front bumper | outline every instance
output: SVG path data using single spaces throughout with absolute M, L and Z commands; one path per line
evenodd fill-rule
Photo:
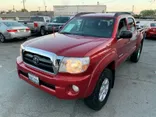
M 85 94 L 87 90 L 91 75 L 79 76 L 66 74 L 66 75 L 64 74 L 60 75 L 62 74 L 55 75 L 48 73 L 44 72 L 29 66 L 24 63 L 23 62 L 20 56 L 19 58 L 18 56 L 17 61 L 17 69 L 19 77 L 28 83 L 40 89 L 61 99 L 78 99 L 87 97 L 85 95 Z M 40 83 L 41 84 L 37 85 L 31 82 L 28 78 L 28 73 L 30 73 L 40 78 Z M 79 87 L 79 92 L 74 92 L 72 89 L 72 85 L 75 85 Z

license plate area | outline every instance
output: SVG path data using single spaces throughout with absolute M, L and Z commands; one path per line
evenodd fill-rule
M 28 79 L 32 82 L 38 85 L 39 85 L 39 78 L 36 76 L 32 74 L 28 73 Z
M 20 32 L 27 32 L 23 29 L 22 29 L 20 30 L 18 31 Z

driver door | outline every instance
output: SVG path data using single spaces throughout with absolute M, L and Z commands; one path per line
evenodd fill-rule
M 127 58 L 128 54 L 129 47 L 128 49 L 129 46 L 128 46 L 130 42 L 130 39 L 126 39 L 120 38 L 120 35 L 122 31 L 127 31 L 128 29 L 127 21 L 126 18 L 122 18 L 124 19 L 120 19 L 118 27 L 118 29 L 117 33 L 118 31 L 117 36 L 117 45 L 116 45 L 118 57 L 118 62 L 117 63 L 118 65 Z

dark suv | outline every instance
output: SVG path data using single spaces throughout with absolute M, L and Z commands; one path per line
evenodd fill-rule
M 58 16 L 60 17 L 55 17 L 51 19 L 50 24 L 49 22 L 46 26 L 46 31 L 49 33 L 58 32 L 61 27 L 67 22 L 69 21 L 71 17 L 63 16 Z

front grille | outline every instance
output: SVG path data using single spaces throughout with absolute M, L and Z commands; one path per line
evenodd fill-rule
M 49 73 L 54 73 L 53 66 L 53 64 L 51 60 L 50 59 L 50 58 L 36 54 L 29 52 L 25 51 L 24 53 L 23 51 L 23 61 L 28 64 L 43 70 L 46 71 L 51 72 Z

